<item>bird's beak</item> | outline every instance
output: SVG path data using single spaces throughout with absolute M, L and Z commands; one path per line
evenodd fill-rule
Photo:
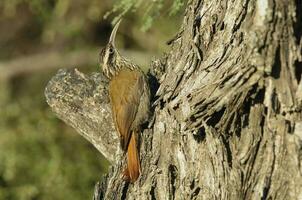
M 114 47 L 115 45 L 115 39 L 117 31 L 121 21 L 123 20 L 121 19 L 119 19 L 117 23 L 115 25 L 110 36 L 109 43 L 111 43 Z

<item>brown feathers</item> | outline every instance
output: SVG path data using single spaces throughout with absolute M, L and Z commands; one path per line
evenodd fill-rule
M 113 29 L 108 43 L 103 49 L 100 54 L 100 64 L 105 76 L 110 79 L 109 86 L 109 92 L 112 110 L 112 114 L 115 126 L 119 134 L 121 147 L 127 154 L 127 163 L 128 167 L 125 171 L 125 175 L 128 180 L 133 183 L 139 177 L 140 169 L 140 165 L 138 147 L 140 128 L 141 125 L 148 120 L 150 103 L 150 95 L 149 86 L 145 76 L 139 67 L 121 56 L 115 46 L 115 37 L 121 20 L 120 19 Z
M 135 130 L 139 130 L 137 122 L 137 117 L 142 115 L 138 115 L 138 111 L 141 106 L 140 106 L 142 94 L 145 91 L 142 87 L 143 83 L 144 79 L 144 74 L 138 70 L 133 71 L 129 69 L 124 69 L 119 71 L 117 75 L 112 78 L 109 84 L 109 91 L 112 109 L 113 118 L 118 131 L 120 135 L 121 146 L 124 151 L 127 151 L 128 165 L 128 170 L 125 174 L 129 173 L 129 178 L 132 183 L 138 178 L 140 169 L 138 149 L 137 146 L 137 139 L 133 132 Z

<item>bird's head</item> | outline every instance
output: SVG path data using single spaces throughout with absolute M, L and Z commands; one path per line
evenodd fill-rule
M 119 64 L 119 60 L 121 60 L 121 57 L 115 46 L 115 39 L 117 31 L 121 21 L 121 18 L 115 25 L 110 36 L 110 38 L 107 45 L 101 50 L 100 55 L 100 67 L 101 67 L 104 74 L 106 76 L 109 78 L 110 78 L 114 75 L 115 75 L 118 70 Z

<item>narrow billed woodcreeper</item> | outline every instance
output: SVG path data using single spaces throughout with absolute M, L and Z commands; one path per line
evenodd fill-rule
M 150 91 L 146 76 L 141 69 L 130 61 L 121 56 L 115 45 L 115 37 L 121 20 L 119 20 L 113 29 L 108 44 L 101 50 L 100 57 L 100 65 L 105 76 L 110 80 L 109 85 L 109 94 L 113 118 L 117 132 L 119 133 L 121 147 L 124 152 L 127 152 L 127 167 L 124 173 L 125 178 L 132 183 L 136 181 L 140 173 L 140 164 L 138 148 L 138 144 L 139 134 L 141 130 L 141 125 L 147 121 L 149 116 L 150 102 Z

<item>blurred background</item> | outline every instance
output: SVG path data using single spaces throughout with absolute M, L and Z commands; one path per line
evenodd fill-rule
M 70 127 L 65 124 L 55 116 L 47 105 L 44 96 L 44 89 L 47 83 L 59 68 L 67 68 L 76 67 L 81 71 L 88 73 L 98 71 L 98 54 L 101 48 L 106 43 L 111 31 L 111 23 L 120 15 L 126 15 L 119 29 L 117 45 L 126 55 L 146 69 L 152 58 L 162 54 L 169 48 L 165 43 L 175 35 L 180 27 L 184 4 L 182 0 L 159 1 L 123 0 L 9 0 L 0 0 L 0 7 L 0 168 L 0 200 L 75 199 L 91 199 L 95 183 L 100 180 L 102 175 L 108 169 L 108 163 L 96 149 Z

